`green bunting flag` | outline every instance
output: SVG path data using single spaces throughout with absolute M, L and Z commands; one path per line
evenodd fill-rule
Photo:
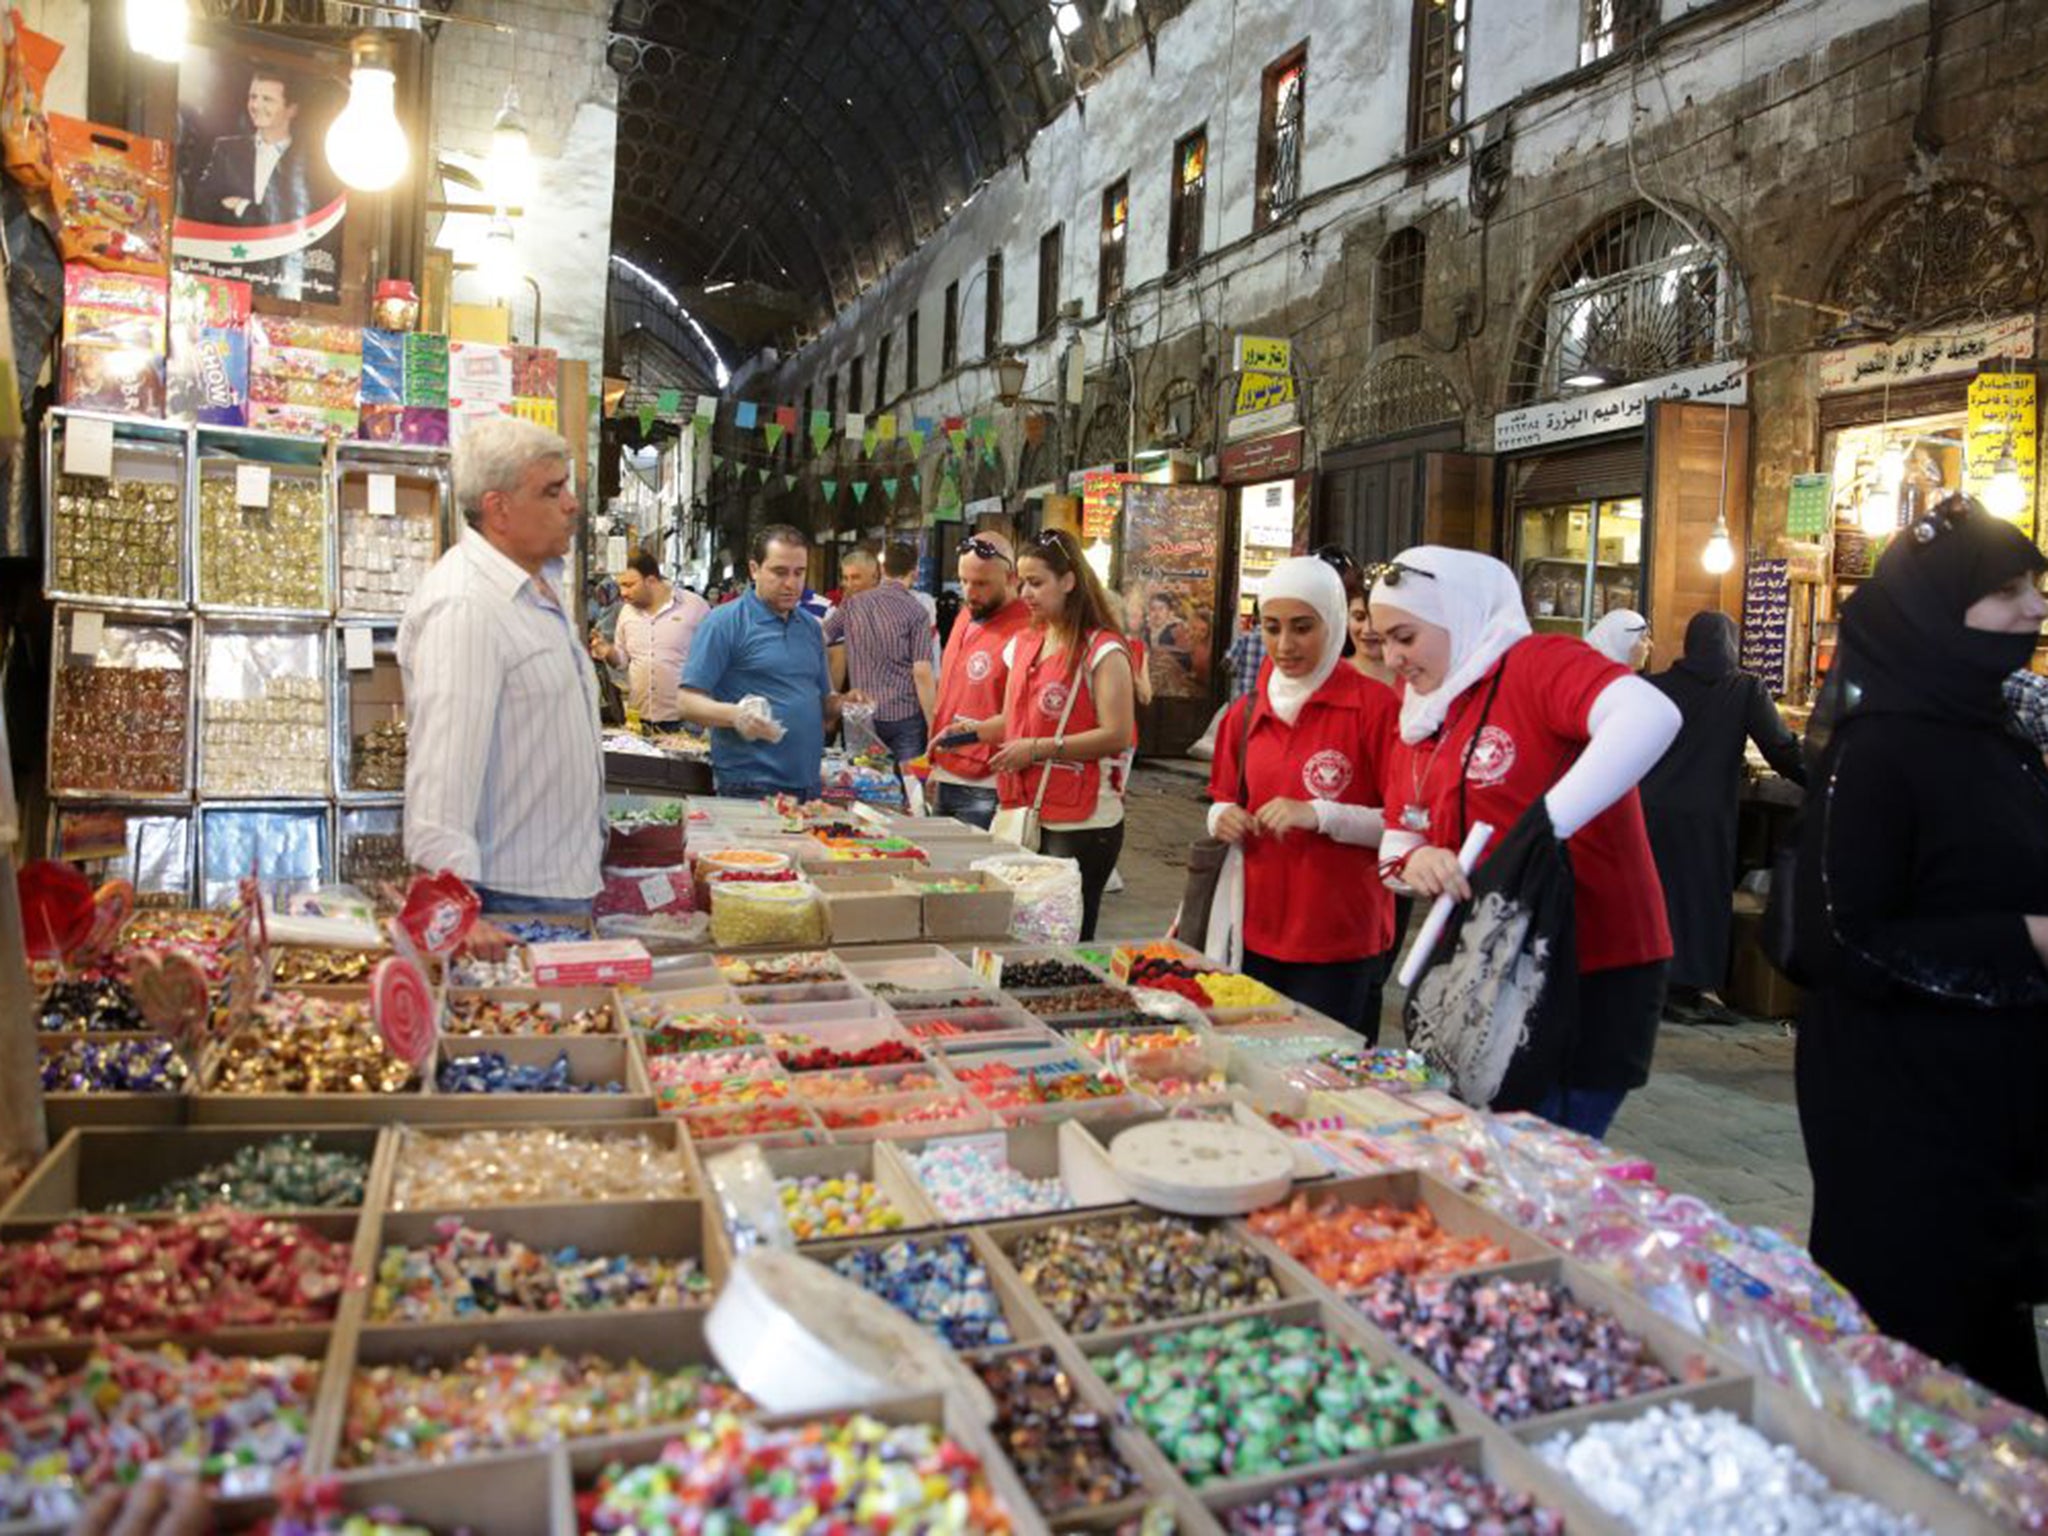
M 822 411 L 814 411 L 810 414 L 809 425 L 809 433 L 815 452 L 822 453 L 831 435 L 832 430 L 830 414 Z
M 904 435 L 910 446 L 913 456 L 920 456 L 926 439 L 926 432 L 920 428 L 913 428 L 907 431 Z
M 921 472 L 914 472 L 910 477 L 913 490 L 921 490 Z
M 660 391 L 657 397 L 657 410 L 662 417 L 670 417 L 678 413 L 680 406 L 680 391 L 676 389 L 665 389 Z
M 888 501 L 893 504 L 897 497 L 900 481 L 895 478 L 884 478 L 881 482 L 883 492 Z
M 864 453 L 871 457 L 879 440 L 879 429 L 871 425 L 865 432 L 862 440 Z
M 995 427 L 992 419 L 988 417 L 975 417 L 971 423 L 971 433 L 985 443 L 992 443 L 995 435 Z
M 964 427 L 950 427 L 947 431 L 948 439 L 956 453 L 964 448 L 967 434 Z
M 643 402 L 636 411 L 641 434 L 643 438 L 650 434 L 657 415 L 657 409 L 653 403 Z
M 785 429 L 778 423 L 771 422 L 763 425 L 763 430 L 767 446 L 771 452 L 776 449 Z
M 851 489 L 857 506 L 864 504 L 865 497 L 869 489 L 869 484 L 865 481 L 857 481 L 852 484 Z
M 797 476 L 792 473 L 785 473 L 783 477 L 786 491 L 793 491 L 797 482 Z
M 830 507 L 836 500 L 839 482 L 835 479 L 826 478 L 820 482 L 825 504 Z

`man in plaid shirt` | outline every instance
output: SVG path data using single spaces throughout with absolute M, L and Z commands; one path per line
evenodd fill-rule
M 863 546 L 847 553 L 842 562 L 846 596 L 823 626 L 832 676 L 851 679 L 855 689 L 875 702 L 874 730 L 899 764 L 921 756 L 928 745 L 931 712 L 936 703 L 936 680 L 931 658 L 931 623 L 913 591 L 881 579 L 880 560 L 874 551 Z
M 1240 620 L 1240 626 L 1227 655 L 1226 664 L 1231 674 L 1231 701 L 1235 702 L 1250 693 L 1256 685 L 1266 652 L 1256 607 L 1251 615 Z

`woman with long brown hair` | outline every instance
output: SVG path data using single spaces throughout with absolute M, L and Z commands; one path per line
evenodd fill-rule
M 1113 605 L 1071 532 L 1050 529 L 1022 547 L 1017 563 L 1020 592 L 1032 625 L 1012 640 L 1004 655 L 1009 668 L 1003 713 L 978 726 L 983 741 L 1002 741 L 990 764 L 997 771 L 999 803 L 1006 810 L 1037 808 L 1042 828 L 1041 853 L 1077 860 L 1083 881 L 1083 940 L 1094 938 L 1103 892 L 1122 846 L 1125 780 L 1135 718 L 1133 670 Z

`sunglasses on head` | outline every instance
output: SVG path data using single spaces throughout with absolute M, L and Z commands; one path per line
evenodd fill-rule
M 1355 568 L 1358 563 L 1344 548 L 1334 544 L 1325 544 L 1314 551 L 1314 556 L 1329 565 L 1340 573 Z
M 961 548 L 965 551 L 984 559 L 998 560 L 1007 563 L 1012 563 L 1012 556 L 989 539 L 979 536 L 973 536 L 962 541 Z
M 1436 574 L 1423 568 L 1405 565 L 1397 561 L 1387 563 L 1380 567 L 1374 585 L 1396 589 L 1408 578 L 1437 579 Z

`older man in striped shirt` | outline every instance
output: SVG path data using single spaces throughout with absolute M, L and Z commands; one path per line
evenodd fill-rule
M 409 862 L 425 870 L 451 870 L 480 889 L 487 912 L 588 909 L 599 888 L 604 831 L 602 742 L 595 674 L 568 609 L 562 570 L 578 515 L 563 438 L 517 417 L 490 417 L 467 427 L 455 451 L 456 495 L 468 528 L 414 591 L 397 641 L 408 715 L 405 840 Z M 472 940 L 486 954 L 502 944 L 502 935 L 485 926 Z
M 871 548 L 858 547 L 841 561 L 847 595 L 823 627 L 835 686 L 851 682 L 853 689 L 874 701 L 876 733 L 898 763 L 909 761 L 925 753 L 936 695 L 936 680 L 931 658 L 932 624 L 914 593 L 896 583 L 883 581 L 879 557 Z

